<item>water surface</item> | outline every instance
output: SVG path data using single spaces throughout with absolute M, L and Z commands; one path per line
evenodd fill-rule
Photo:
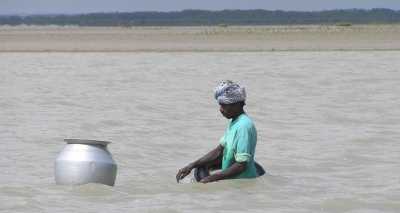
M 333 51 L 328 52 L 299 52 L 165 53 L 0 53 L 0 136 L 2 140 L 0 155 L 0 212 L 6 212 L 257 212 L 400 212 L 400 148 L 398 144 L 400 124 L 400 51 Z M 175 174 L 178 169 L 216 146 L 228 122 L 220 114 L 213 98 L 213 88 L 221 79 L 232 79 L 246 86 L 248 94 L 246 110 L 255 122 L 259 136 L 255 159 L 264 166 L 268 174 L 260 178 L 251 180 L 232 180 L 209 184 L 191 184 L 188 178 L 184 184 L 175 184 Z M 63 138 L 81 138 L 113 141 L 109 148 L 119 166 L 115 188 L 93 184 L 81 186 L 57 186 L 54 182 L 53 166 L 55 158 L 64 145 Z

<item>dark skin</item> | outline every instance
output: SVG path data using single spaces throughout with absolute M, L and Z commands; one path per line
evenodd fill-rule
M 191 163 L 179 170 L 176 176 L 177 183 L 178 182 L 189 174 L 194 168 L 202 166 L 206 166 L 215 163 L 221 163 L 221 161 L 224 149 L 223 145 L 218 145 L 218 146 L 199 159 Z M 212 182 L 229 178 L 233 177 L 243 172 L 246 168 L 246 162 L 234 162 L 227 170 L 217 172 L 200 180 L 201 183 L 205 183 Z M 243 108 L 245 104 L 244 102 L 240 102 L 232 104 L 220 104 L 220 112 L 225 118 L 234 120 L 240 115 L 244 112 Z

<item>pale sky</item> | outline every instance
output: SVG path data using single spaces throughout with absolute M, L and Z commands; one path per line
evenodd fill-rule
M 0 0 L 0 14 L 54 14 L 62 13 L 71 14 L 97 12 L 112 12 L 157 11 L 178 11 L 186 9 L 199 9 L 212 10 L 235 9 L 252 9 L 281 10 L 311 11 L 320 10 L 359 8 L 363 9 L 382 8 L 400 10 L 400 0 Z

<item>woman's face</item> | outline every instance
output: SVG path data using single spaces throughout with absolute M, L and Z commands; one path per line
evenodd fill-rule
M 228 119 L 234 118 L 240 111 L 241 113 L 241 105 L 236 103 L 234 104 L 220 104 L 220 109 L 219 109 L 222 115 Z

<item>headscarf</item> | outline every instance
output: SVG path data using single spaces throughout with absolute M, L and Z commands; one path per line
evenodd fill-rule
M 246 95 L 245 88 L 234 82 L 229 80 L 224 80 L 226 81 L 221 81 L 217 87 L 216 86 L 214 96 L 218 103 L 221 104 L 231 104 L 244 101 L 246 100 Z

